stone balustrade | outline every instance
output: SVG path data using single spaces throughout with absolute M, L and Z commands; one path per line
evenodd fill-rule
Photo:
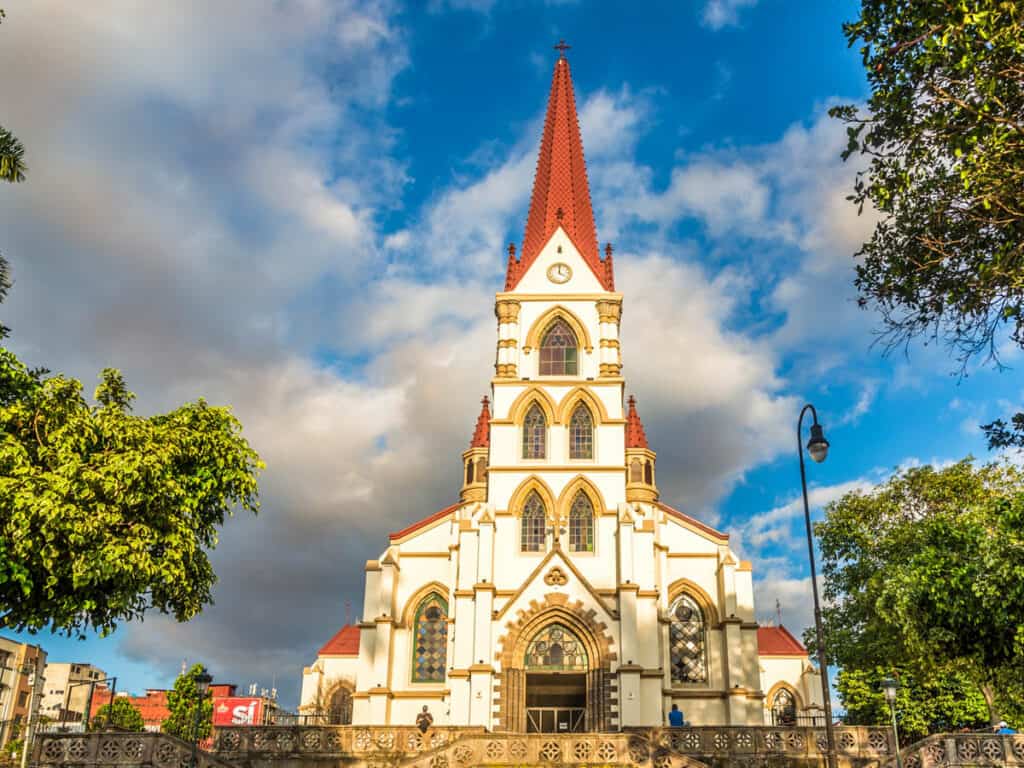
M 977 768 L 995 766 L 1024 766 L 1024 735 L 970 734 L 936 734 L 905 748 L 900 751 L 903 768 L 934 768 L 941 766 L 968 768 Z M 882 764 L 882 768 L 897 768 L 897 763 L 894 755 Z
M 37 768 L 117 766 L 121 768 L 148 766 L 155 768 L 187 768 L 191 765 L 192 745 L 168 734 L 108 731 L 85 734 L 49 733 L 40 734 L 35 741 L 31 763 Z M 197 750 L 197 768 L 236 768 L 232 764 L 201 750 Z
M 213 753 L 198 752 L 198 768 L 324 768 L 334 766 L 433 768 L 468 768 L 472 766 L 641 766 L 649 768 L 790 768 L 818 768 L 824 765 L 825 731 L 811 728 L 737 727 L 656 728 L 617 733 L 543 734 L 490 733 L 480 728 L 431 728 L 425 735 L 411 727 L 311 726 L 236 726 L 216 730 Z M 86 734 L 40 734 L 31 758 L 34 768 L 189 768 L 192 746 L 174 737 L 152 733 L 101 732 Z M 993 766 L 1024 766 L 1024 736 L 1002 736 L 987 734 L 946 734 L 932 736 L 900 752 L 904 768 L 979 768 Z M 840 768 L 896 768 L 890 733 L 887 728 L 837 727 L 836 742 Z

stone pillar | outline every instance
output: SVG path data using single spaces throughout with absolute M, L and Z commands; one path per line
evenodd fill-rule
M 597 302 L 600 327 L 600 343 L 599 372 L 601 377 L 619 376 L 621 372 L 621 360 L 619 338 L 619 327 L 622 306 L 620 300 L 602 300 Z
M 499 299 L 495 306 L 495 312 L 498 322 L 498 336 L 496 362 L 495 369 L 497 378 L 516 378 L 518 369 L 519 317 L 520 305 L 518 301 L 513 299 Z

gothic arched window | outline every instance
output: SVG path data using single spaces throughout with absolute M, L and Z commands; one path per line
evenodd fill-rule
M 446 675 L 447 634 L 448 630 L 447 614 L 448 604 L 438 593 L 432 593 L 422 600 L 415 614 L 414 627 L 413 682 L 444 682 Z
M 570 459 L 593 459 L 593 421 L 589 409 L 581 403 L 572 414 L 569 427 L 570 447 Z
M 534 403 L 528 411 L 524 420 L 522 429 L 523 451 L 523 459 L 541 459 L 546 458 L 546 441 L 547 423 L 543 412 L 537 403 Z
M 350 689 L 344 686 L 340 686 L 334 691 L 329 701 L 327 716 L 328 724 L 333 725 L 349 725 L 352 721 L 352 693 Z
M 782 688 L 774 695 L 771 708 L 773 725 L 780 726 L 780 725 L 789 726 L 795 725 L 797 720 L 797 707 L 795 699 L 792 693 L 787 688 Z
M 698 683 L 707 681 L 706 643 L 704 618 L 701 610 L 695 601 L 688 595 L 682 594 L 672 604 L 670 610 L 670 624 L 669 637 L 672 683 Z
M 569 516 L 569 551 L 593 552 L 594 548 L 594 508 L 588 495 L 581 490 L 574 497 Z
M 629 478 L 629 482 L 634 483 L 642 482 L 642 475 L 643 469 L 640 460 L 635 458 L 630 462 Z
M 541 341 L 539 371 L 539 375 L 577 375 L 577 338 L 569 326 L 563 319 L 559 318 L 548 327 Z
M 588 657 L 584 645 L 573 632 L 563 625 L 555 623 L 543 628 L 530 642 L 525 653 L 524 666 L 526 670 L 586 672 L 588 668 Z
M 644 464 L 644 483 L 648 485 L 653 485 L 653 472 L 652 463 L 649 461 Z
M 521 552 L 539 552 L 545 548 L 546 538 L 546 512 L 542 501 L 536 491 L 531 491 L 526 500 L 521 517 Z

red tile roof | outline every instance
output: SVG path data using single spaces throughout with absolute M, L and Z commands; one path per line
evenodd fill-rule
M 470 447 L 489 447 L 489 424 L 490 414 L 488 397 L 484 396 L 481 402 L 482 408 L 478 418 L 473 436 L 471 440 Z
M 785 627 L 781 626 L 760 626 L 757 631 L 758 647 L 759 656 L 789 656 L 796 655 L 807 656 L 807 650 Z
M 628 410 L 625 434 L 625 444 L 627 448 L 649 448 L 647 440 L 642 423 L 636 409 L 636 401 L 634 396 L 630 395 L 628 399 Z
M 603 264 L 600 258 L 569 64 L 563 54 L 555 65 L 522 250 L 518 262 L 514 256 L 514 249 L 510 249 L 505 290 L 513 290 L 557 228 L 561 226 L 604 288 L 612 291 L 611 263 Z
M 359 653 L 360 637 L 360 631 L 357 626 L 345 625 L 320 649 L 318 655 L 355 655 Z
M 389 534 L 389 539 L 393 541 L 404 537 L 418 530 L 444 518 L 460 506 L 461 501 L 436 512 L 429 516 L 399 531 Z
M 721 532 L 703 523 L 692 517 L 661 502 L 655 502 L 655 505 L 666 512 L 712 536 L 722 540 L 729 540 L 729 534 Z

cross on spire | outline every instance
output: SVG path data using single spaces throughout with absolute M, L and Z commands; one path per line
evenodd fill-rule
M 557 45 L 553 46 L 555 50 L 559 51 L 559 58 L 562 59 L 566 58 L 565 51 L 569 50 L 572 47 L 565 43 L 564 39 L 561 39 Z

